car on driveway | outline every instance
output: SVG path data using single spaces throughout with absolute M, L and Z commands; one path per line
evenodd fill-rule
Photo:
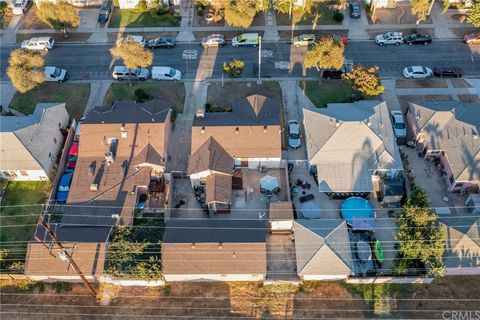
M 391 111 L 391 115 L 392 123 L 394 131 L 396 138 L 406 138 L 406 128 L 404 118 L 401 111 L 399 111 L 393 110 L 395 111 Z
M 73 142 L 70 148 L 68 153 L 67 162 L 66 166 L 71 169 L 73 169 L 75 168 L 78 156 L 78 149 L 79 143 L 75 141 L 76 142 Z
M 174 48 L 176 44 L 174 38 L 166 37 L 160 37 L 150 40 L 147 41 L 146 46 L 149 48 L 155 49 L 160 48 Z
M 421 66 L 410 66 L 403 69 L 403 74 L 405 78 L 412 79 L 428 79 L 432 77 L 433 75 L 433 71 L 429 68 Z
M 202 37 L 201 44 L 204 48 L 213 47 L 222 47 L 226 45 L 227 44 L 227 40 L 224 35 L 220 34 L 212 34 L 208 36 L 203 38 Z
M 351 1 L 349 5 L 350 17 L 353 18 L 360 18 L 361 16 L 361 8 L 360 4 L 356 1 Z
M 467 44 L 480 44 L 480 31 L 476 32 L 475 32 L 465 35 L 463 39 L 463 42 Z
M 403 38 L 402 33 L 398 32 L 389 32 L 389 33 L 377 35 L 375 38 L 375 42 L 379 45 L 381 46 L 388 45 L 395 45 L 397 46 L 404 42 Z
M 293 38 L 293 44 L 295 47 L 306 46 L 311 46 L 315 44 L 316 40 L 315 34 L 303 34 Z
M 291 120 L 289 121 L 288 122 L 288 144 L 291 148 L 295 149 L 300 148 L 301 144 L 300 123 L 296 120 Z
M 15 15 L 23 15 L 27 10 L 30 3 L 30 1 L 28 0 L 17 0 L 13 2 L 13 6 L 12 13 Z
M 433 71 L 433 74 L 437 77 L 452 77 L 459 78 L 463 76 L 463 71 L 459 68 L 454 66 L 448 65 L 444 65 L 446 66 L 436 66 Z
M 108 20 L 111 13 L 111 8 L 108 6 L 102 6 L 99 11 L 98 22 L 102 24 L 106 23 Z
M 432 38 L 427 34 L 422 34 L 416 33 L 418 34 L 412 34 L 408 36 L 404 37 L 404 43 L 409 45 L 418 44 L 428 45 L 429 44 L 432 42 Z
M 70 186 L 72 180 L 73 174 L 73 172 L 68 172 L 63 174 L 59 182 L 59 183 L 56 195 L 56 201 L 60 203 L 65 203 L 68 197 Z

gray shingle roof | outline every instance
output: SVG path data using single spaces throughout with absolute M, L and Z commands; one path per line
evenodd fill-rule
M 223 173 L 228 174 L 232 173 L 233 167 L 233 157 L 212 137 L 207 140 L 190 156 L 188 166 L 188 174 L 198 173 L 209 170 Z

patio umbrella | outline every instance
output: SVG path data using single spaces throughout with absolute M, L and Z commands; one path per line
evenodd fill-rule
M 255 95 L 251 95 L 246 98 L 250 106 L 253 110 L 257 116 L 260 112 L 267 98 L 267 97 L 257 94 L 253 94 Z
M 313 201 L 308 201 L 301 204 L 300 210 L 299 210 L 303 217 L 303 218 L 310 219 L 319 219 L 320 217 L 320 207 Z
M 260 179 L 260 187 L 262 191 L 270 192 L 270 193 L 275 191 L 278 189 L 279 189 L 278 179 L 275 177 L 268 175 L 267 175 Z

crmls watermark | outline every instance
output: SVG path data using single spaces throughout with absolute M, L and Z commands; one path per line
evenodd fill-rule
M 442 318 L 445 320 L 480 320 L 480 310 L 470 310 L 468 311 L 444 311 L 442 314 Z

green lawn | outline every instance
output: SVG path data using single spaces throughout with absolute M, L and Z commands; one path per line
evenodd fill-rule
M 37 222 L 42 209 L 42 205 L 47 198 L 50 191 L 51 185 L 49 181 L 33 181 L 29 182 L 9 182 L 1 203 L 0 212 L 0 247 L 3 249 L 9 249 L 10 253 L 9 259 L 24 260 L 26 252 L 26 242 L 31 239 Z
M 18 92 L 15 94 L 10 104 L 10 108 L 17 110 L 27 115 L 33 113 L 34 110 L 37 103 L 58 102 L 65 102 L 67 111 L 72 118 L 79 120 L 83 115 L 84 110 L 90 94 L 90 85 L 85 83 L 80 84 L 58 83 L 43 83 L 36 88 L 26 93 L 22 94 Z
M 127 83 L 113 83 L 106 94 L 104 105 L 109 106 L 116 100 L 136 100 L 135 93 L 134 95 L 135 90 L 141 88 L 152 98 L 158 98 L 162 100 L 166 100 L 172 103 L 172 105 L 177 112 L 182 112 L 185 98 L 185 88 L 183 82 L 142 82 L 130 85 Z
M 144 12 L 140 12 L 134 9 L 122 9 L 114 8 L 109 25 L 110 28 L 131 27 L 178 27 L 180 24 L 180 18 L 174 16 L 170 14 L 159 15 L 158 16 L 154 10 Z
M 277 13 L 277 25 L 292 25 L 290 24 L 299 25 L 341 25 L 341 23 L 336 22 L 333 18 L 334 12 L 326 7 L 319 6 L 312 9 L 311 14 L 303 13 L 294 10 L 292 13 L 292 20 L 289 20 L 289 14 Z
M 302 81 L 298 84 L 302 90 L 307 96 L 315 105 L 317 108 L 321 108 L 326 107 L 327 103 L 341 103 L 350 101 L 353 91 L 350 85 L 346 82 L 342 80 L 329 80 L 325 81 Z

